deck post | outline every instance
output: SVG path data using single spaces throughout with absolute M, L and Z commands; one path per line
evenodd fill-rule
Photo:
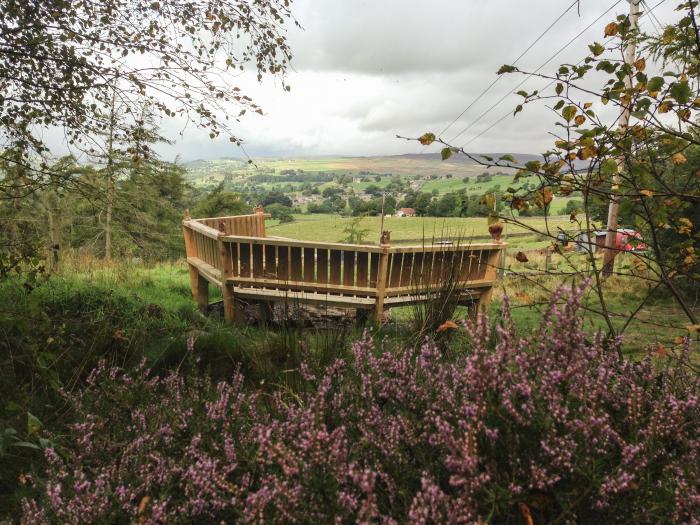
M 504 249 L 504 245 L 493 251 L 489 255 L 487 262 L 487 267 L 485 277 L 485 279 L 491 281 L 491 286 L 490 286 L 482 292 L 479 298 L 477 308 L 477 317 L 479 312 L 488 313 L 493 293 L 493 284 L 494 284 L 499 271 L 499 266 L 501 259 L 501 255 Z
M 192 296 L 201 312 L 205 313 L 208 306 L 208 282 L 204 277 L 200 275 L 198 269 L 193 265 L 188 263 L 191 290 Z M 185 243 L 186 258 L 197 257 L 197 248 L 194 240 L 193 233 L 189 226 L 190 217 L 189 210 L 186 210 L 183 222 L 183 235 Z
M 225 225 L 222 220 L 219 225 L 220 233 L 218 239 L 219 254 L 220 256 L 219 269 L 221 273 L 221 287 L 224 309 L 224 317 L 227 322 L 243 322 L 243 316 L 240 307 L 236 304 L 233 285 L 227 280 L 232 274 L 232 261 L 231 252 L 227 245 L 223 239 L 226 236 Z
M 383 316 L 386 285 L 388 269 L 388 262 L 390 243 L 390 231 L 383 231 L 380 240 L 380 247 L 383 249 L 379 256 L 379 260 L 377 280 L 377 290 L 376 301 L 374 311 L 374 315 L 376 323 L 381 323 Z
M 265 228 L 265 221 L 266 215 L 262 206 L 259 204 L 254 207 L 255 220 L 257 221 L 256 229 L 257 227 L 258 236 L 262 237 L 266 237 Z

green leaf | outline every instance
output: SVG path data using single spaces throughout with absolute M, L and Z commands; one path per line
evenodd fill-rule
M 690 86 L 688 82 L 676 82 L 671 85 L 670 93 L 671 97 L 675 99 L 679 104 L 685 104 L 691 100 L 692 92 Z
M 563 84 L 561 83 L 557 83 L 555 90 L 556 94 L 559 95 L 563 92 Z
M 514 163 L 516 162 L 516 159 L 510 154 L 504 154 L 506 155 L 502 155 L 499 160 L 506 161 Z
M 35 416 L 29 412 L 27 412 L 27 434 L 32 435 L 37 433 L 41 430 L 43 426 L 40 420 Z
M 452 152 L 451 148 L 447 147 L 441 150 L 441 157 L 443 161 L 448 159 L 452 156 Z
M 618 170 L 618 162 L 613 159 L 606 159 L 601 165 L 601 172 L 603 175 L 610 176 L 617 174 Z
M 510 73 L 515 71 L 518 69 L 514 66 L 508 65 L 502 65 L 497 72 L 498 76 L 499 75 L 506 73 Z
M 564 105 L 565 104 L 564 100 L 559 100 L 555 106 L 554 105 L 554 110 L 557 111 L 561 109 Z
M 614 64 L 609 61 L 605 60 L 600 62 L 599 62 L 595 69 L 598 71 L 602 70 L 610 74 L 614 74 L 618 67 L 618 64 Z
M 604 46 L 597 42 L 593 44 L 588 46 L 590 50 L 594 56 L 598 56 L 602 54 L 605 50 Z
M 564 119 L 568 122 L 570 122 L 575 116 L 577 112 L 577 108 L 575 106 L 571 105 L 567 106 L 562 109 L 562 115 Z
M 517 94 L 525 98 L 529 97 L 528 96 L 528 93 L 526 91 L 522 90 L 521 90 L 517 92 Z
M 515 116 L 515 115 L 523 110 L 523 106 L 521 105 L 517 105 L 514 111 L 513 115 Z
M 19 447 L 33 449 L 39 450 L 42 448 L 41 447 L 33 443 L 24 441 L 18 441 L 14 443 L 10 446 L 17 447 Z

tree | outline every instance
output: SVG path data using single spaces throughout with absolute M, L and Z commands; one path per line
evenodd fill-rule
M 206 217 L 229 216 L 247 214 L 251 212 L 251 207 L 242 200 L 239 194 L 233 192 L 225 191 L 223 181 L 210 193 L 200 200 L 192 211 L 192 216 L 200 218 Z
M 282 27 L 292 19 L 289 0 L 228 0 L 182 3 L 175 0 L 121 0 L 54 2 L 35 0 L 8 0 L 0 4 L 0 138 L 0 150 L 13 143 L 22 149 L 20 160 L 0 153 L 6 161 L 21 162 L 31 169 L 37 185 L 52 175 L 46 160 L 35 165 L 33 154 L 49 152 L 41 137 L 44 129 L 55 126 L 64 132 L 69 143 L 90 150 L 92 134 L 107 129 L 109 123 L 105 117 L 115 97 L 135 115 L 146 100 L 162 116 L 186 115 L 193 122 L 208 129 L 212 138 L 224 133 L 230 135 L 233 142 L 240 144 L 242 139 L 233 133 L 227 116 L 222 122 L 220 115 L 236 105 L 240 111 L 231 118 L 235 122 L 247 111 L 263 111 L 234 84 L 231 73 L 252 63 L 260 79 L 264 72 L 283 78 L 292 54 Z
M 343 230 L 345 237 L 340 241 L 350 244 L 361 244 L 365 242 L 366 238 L 370 231 L 368 228 L 361 228 L 363 217 L 359 216 L 352 219 Z
M 594 230 L 604 228 L 606 222 L 598 220 L 612 202 L 622 202 L 619 227 L 633 227 L 640 232 L 649 249 L 632 253 L 632 270 L 618 271 L 623 276 L 639 280 L 648 292 L 622 325 L 616 325 L 607 303 L 605 282 L 610 268 L 603 270 L 593 251 L 588 251 L 586 277 L 590 278 L 597 305 L 592 308 L 602 316 L 612 338 L 624 331 L 649 298 L 661 288 L 673 297 L 688 319 L 690 332 L 698 330 L 698 317 L 680 289 L 684 284 L 698 281 L 700 230 L 696 211 L 700 202 L 700 176 L 695 155 L 700 145 L 700 32 L 697 17 L 698 2 L 694 0 L 678 5 L 678 18 L 659 34 L 645 34 L 630 17 L 622 15 L 609 22 L 602 32 L 603 42 L 592 42 L 587 55 L 576 64 L 562 64 L 555 74 L 528 73 L 508 64 L 502 67 L 498 74 L 517 73 L 545 79 L 554 90 L 519 91 L 524 101 L 515 108 L 516 115 L 528 104 L 546 101 L 558 116 L 556 139 L 540 159 L 520 164 L 514 180 L 526 178 L 532 182 L 528 188 L 508 188 L 505 198 L 511 210 L 490 219 L 517 223 L 532 230 L 532 226 L 519 222 L 517 211 L 539 210 L 547 217 L 549 206 L 555 196 L 582 195 L 583 211 L 571 217 L 574 231 L 585 230 L 591 238 Z M 485 167 L 508 167 L 518 163 L 510 154 L 497 159 L 474 156 L 437 138 L 451 152 L 458 151 Z M 564 254 L 567 267 L 561 278 L 580 279 L 583 272 L 573 259 Z M 610 113 L 599 110 L 604 105 L 613 106 L 619 114 L 631 117 L 628 125 L 618 126 L 618 118 L 607 118 Z M 544 220 L 545 227 L 537 232 L 555 240 L 558 233 Z M 595 73 L 605 76 L 598 89 L 591 87 L 588 77 Z M 435 141 L 435 135 L 428 133 L 418 139 L 425 144 Z M 634 47 L 641 52 L 633 61 L 626 58 Z
M 282 223 L 290 223 L 294 221 L 291 208 L 275 202 L 269 206 L 266 207 L 266 211 L 270 214 L 272 219 L 278 220 Z

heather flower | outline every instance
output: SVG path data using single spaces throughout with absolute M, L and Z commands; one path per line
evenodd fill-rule
M 582 288 L 557 290 L 538 330 L 521 336 L 514 327 L 506 300 L 503 319 L 495 328 L 485 316 L 463 323 L 472 343 L 460 353 L 444 354 L 428 339 L 421 347 L 392 352 L 380 348 L 368 333 L 353 345 L 352 360 L 337 360 L 324 371 L 305 363 L 299 372 L 307 385 L 295 394 L 281 389 L 269 397 L 247 386 L 240 372 L 229 381 L 213 384 L 205 377 L 157 376 L 142 367 L 130 373 L 100 365 L 91 375 L 87 389 L 67 399 L 80 418 L 59 450 L 48 449 L 46 479 L 41 500 L 23 502 L 23 523 L 141 522 L 146 523 L 234 522 L 445 523 L 521 522 L 524 508 L 536 523 L 549 521 L 601 523 L 623 520 L 638 523 L 696 523 L 700 512 L 700 409 L 696 375 L 690 366 L 690 344 L 687 340 L 675 366 L 659 364 L 650 356 L 641 360 L 619 359 L 620 339 L 611 343 L 583 330 L 579 311 Z

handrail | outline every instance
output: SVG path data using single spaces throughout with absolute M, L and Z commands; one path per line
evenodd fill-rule
M 195 220 L 191 220 L 182 222 L 187 227 L 204 235 L 210 238 L 217 239 L 222 235 L 222 232 L 198 222 L 195 222 Z
M 211 220 L 216 220 L 231 219 L 247 217 L 255 217 L 259 214 L 255 213 L 247 214 L 230 216 L 210 217 L 194 219 L 189 220 L 200 222 Z M 265 213 L 266 218 L 270 218 L 272 216 L 268 213 Z
M 318 248 L 323 248 L 350 251 L 362 251 L 370 253 L 381 253 L 391 248 L 374 245 L 362 245 L 342 243 L 332 243 L 291 239 L 275 237 L 259 237 L 228 235 L 220 237 L 225 242 L 244 242 L 256 245 L 267 245 L 297 247 Z

